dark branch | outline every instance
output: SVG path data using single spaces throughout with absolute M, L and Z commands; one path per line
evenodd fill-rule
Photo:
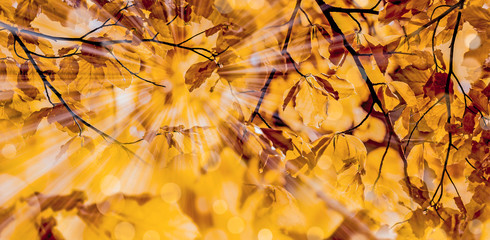
M 328 4 L 326 4 L 322 1 L 324 4 L 323 3 L 320 7 L 323 13 L 327 12 L 330 13 L 334 12 L 345 13 L 362 13 L 378 15 L 379 13 L 380 12 L 372 9 L 373 8 L 369 9 L 351 8 L 346 8 L 334 7 Z
M 434 18 L 413 32 L 407 35 L 405 40 L 403 41 L 406 42 L 411 38 L 417 35 L 423 30 L 427 28 L 438 21 L 446 16 L 450 13 L 455 9 L 463 6 L 464 0 L 460 0 L 459 2 L 453 5 L 448 9 L 444 12 L 435 18 Z
M 452 37 L 450 45 L 449 72 L 446 82 L 445 89 L 445 96 L 447 112 L 448 116 L 447 117 L 447 123 L 450 124 L 451 122 L 451 95 L 450 97 L 451 78 L 453 74 L 454 68 L 453 70 L 454 60 L 454 47 L 456 38 L 458 31 L 459 26 L 461 19 L 461 11 L 459 11 L 457 17 Z M 447 165 L 449 160 L 450 152 L 452 144 L 452 133 L 448 131 L 448 144 L 447 151 L 442 172 L 440 181 L 438 186 L 430 202 L 434 205 L 438 204 L 442 198 L 444 190 L 444 177 L 447 172 Z M 461 9 L 462 9 L 464 1 L 463 0 L 458 3 Z M 438 199 L 434 202 L 435 196 L 439 193 Z M 438 191 L 440 188 L 440 194 Z
M 250 118 L 249 122 L 253 122 L 254 119 L 257 114 L 259 114 L 259 111 L 264 98 L 268 88 L 276 72 L 276 70 L 277 69 L 273 68 L 265 84 L 261 90 L 261 95 L 254 111 L 251 117 Z M 265 123 L 270 127 L 262 117 L 263 116 L 260 116 Z
M 333 31 L 337 34 L 342 37 L 344 46 L 347 50 L 352 56 L 357 67 L 369 90 L 372 99 L 374 104 L 378 105 L 384 116 L 385 122 L 389 133 L 393 135 L 397 143 L 398 152 L 403 161 L 404 167 L 405 182 L 406 182 L 408 188 L 411 189 L 412 185 L 408 176 L 408 163 L 406 158 L 399 138 L 396 134 L 390 118 L 389 114 L 383 110 L 382 104 L 374 88 L 373 83 L 368 76 L 359 58 L 358 54 L 347 40 L 346 36 L 344 34 L 336 22 L 333 18 L 331 14 L 333 7 L 327 4 L 322 0 L 316 0 L 317 5 L 321 8 L 323 14 L 329 23 Z
M 435 103 L 426 111 L 424 113 L 416 123 L 414 127 L 410 133 L 408 137 L 408 140 L 404 149 L 404 152 L 406 152 L 407 148 L 410 143 L 412 136 L 414 132 L 417 128 L 419 124 L 423 119 L 428 112 L 438 104 L 444 98 L 441 98 Z
M 347 130 L 340 132 L 340 134 L 349 133 L 360 127 L 364 122 L 368 119 L 372 112 L 374 107 L 374 104 L 372 104 L 368 112 L 361 122 L 355 126 Z
M 125 150 L 135 156 L 140 160 L 144 161 L 132 151 L 126 147 L 122 145 L 119 141 L 102 131 L 97 128 L 88 122 L 73 111 L 64 99 L 59 91 L 49 82 L 44 74 L 37 64 L 27 48 L 15 31 L 11 31 L 12 36 L 14 37 L 14 41 L 18 42 L 26 54 L 30 62 L 33 66 L 45 85 L 55 94 L 61 103 L 72 116 L 77 126 L 81 128 L 78 122 L 79 121 L 89 128 L 93 130 L 100 135 L 105 139 L 108 139 L 115 143 L 119 145 Z
M 385 158 L 389 149 L 390 144 L 392 136 L 391 132 L 389 135 L 387 144 L 384 152 L 382 156 L 381 161 L 380 163 L 378 172 L 377 177 L 373 185 L 373 189 L 374 189 L 377 183 L 381 176 L 382 168 Z
M 141 80 L 156 86 L 165 88 L 167 86 L 159 84 L 158 84 L 154 82 L 144 78 L 140 76 L 136 73 L 127 68 L 115 55 L 110 49 L 106 48 L 105 48 L 113 57 L 118 63 L 121 67 L 122 67 L 128 72 L 132 75 L 136 77 Z

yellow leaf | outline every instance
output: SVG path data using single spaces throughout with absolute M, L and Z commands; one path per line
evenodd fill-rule
M 408 107 L 412 107 L 416 106 L 417 102 L 414 92 L 410 89 L 409 85 L 403 82 L 397 81 L 393 81 L 389 83 L 388 82 L 388 86 L 392 88 L 398 94 L 399 94 L 406 103 Z
M 290 54 L 295 62 L 300 63 L 306 61 L 310 57 L 311 53 L 311 27 L 294 26 L 292 36 L 287 49 Z
M 302 79 L 302 82 L 297 95 L 295 103 L 295 110 L 299 113 L 302 118 L 304 123 L 310 126 L 315 127 L 320 127 L 327 117 L 327 110 L 328 96 L 323 95 L 318 85 L 318 83 L 312 82 L 307 83 L 308 80 Z

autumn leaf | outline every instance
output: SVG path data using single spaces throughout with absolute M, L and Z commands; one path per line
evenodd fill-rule
M 19 3 L 15 10 L 15 15 L 16 23 L 22 26 L 26 26 L 26 27 L 30 26 L 30 24 L 37 16 L 39 12 L 40 8 L 40 2 L 42 3 L 42 1 L 37 1 L 24 0 Z
M 329 93 L 331 96 L 337 100 L 339 99 L 339 93 L 335 90 L 334 89 L 331 83 L 326 79 L 324 79 L 318 76 L 314 76 L 315 80 L 317 80 L 317 81 L 325 91 Z
M 294 61 L 298 63 L 305 61 L 310 57 L 311 53 L 311 33 L 312 29 L 309 27 L 304 27 L 298 26 L 293 29 L 292 37 L 293 41 L 288 44 L 288 51 L 291 55 Z
M 482 8 L 475 6 L 469 6 L 463 10 L 463 13 L 466 20 L 475 28 L 479 30 L 484 31 L 489 28 L 490 17 L 490 13 L 488 9 Z
M 100 42 L 106 41 L 110 39 L 107 38 L 99 37 L 96 38 L 90 38 L 89 40 L 94 42 L 98 44 L 96 45 L 89 43 L 83 43 L 81 46 L 81 56 L 83 59 L 97 67 L 105 66 L 105 62 L 107 59 L 108 52 L 105 50 L 103 46 L 100 46 Z
M 50 112 L 51 109 L 47 108 L 43 108 L 43 109 L 33 113 L 24 121 L 24 125 L 22 129 L 23 134 L 26 138 L 33 135 L 36 132 L 39 125 L 43 118 L 47 117 L 47 116 Z
M 388 66 L 389 61 L 388 60 L 391 55 L 392 54 L 389 53 L 394 51 L 398 45 L 400 38 L 395 39 L 389 42 L 385 43 L 385 45 L 381 44 L 379 41 L 372 37 L 368 35 L 364 35 L 367 41 L 369 47 L 372 53 L 378 67 L 383 74 L 385 73 Z
M 415 96 L 415 94 L 409 86 L 409 85 L 403 82 L 395 81 L 388 83 L 389 87 L 395 91 L 390 91 L 396 93 L 404 100 L 404 101 L 407 105 L 407 106 L 411 107 L 416 106 L 416 102 L 417 100 Z
M 384 85 L 377 87 L 377 94 L 382 103 L 383 109 L 383 111 L 392 111 L 396 107 L 398 106 L 400 102 L 397 96 L 392 92 L 388 86 Z
M 185 83 L 192 86 L 189 89 L 190 93 L 191 92 L 195 89 L 200 87 L 212 74 L 218 67 L 217 64 L 211 61 L 206 61 L 204 62 L 200 62 L 192 65 L 187 71 L 185 75 Z
M 300 80 L 295 83 L 288 92 L 283 102 L 282 109 L 284 110 L 291 101 L 293 102 L 293 107 L 297 106 L 296 105 L 296 97 L 299 92 L 300 88 L 300 84 L 303 82 Z
M 286 152 L 293 149 L 292 139 L 286 137 L 282 130 L 277 130 L 265 128 L 262 128 L 261 130 L 267 138 L 268 139 L 273 143 L 274 147 L 281 149 L 284 152 Z
M 362 239 L 490 239 L 488 212 L 490 165 L 490 70 L 488 24 L 490 15 L 486 1 L 413 1 L 399 0 L 375 1 L 334 1 L 131 0 L 0 0 L 0 216 L 0 239 Z
M 452 80 L 448 79 L 448 74 L 446 73 L 434 73 L 429 79 L 425 85 L 423 89 L 424 89 L 425 96 L 426 95 L 433 98 L 435 97 L 438 98 L 442 96 L 445 92 L 445 90 L 447 82 L 449 82 L 449 94 L 454 94 L 453 84 Z
M 71 82 L 76 79 L 77 76 L 79 71 L 79 66 L 78 61 L 72 58 L 64 58 L 60 63 L 60 70 L 58 73 L 61 79 L 69 84 Z
M 312 82 L 306 78 L 300 80 L 301 82 L 298 93 L 295 100 L 294 105 L 295 110 L 299 113 L 302 118 L 304 123 L 310 126 L 316 127 L 320 127 L 322 123 L 327 117 L 328 97 L 324 95 L 320 88 L 318 83 Z
M 198 15 L 205 17 L 209 17 L 211 14 L 213 10 L 213 6 L 214 0 L 207 0 L 203 1 L 195 0 L 190 0 L 189 3 L 189 4 L 195 8 L 194 12 Z
M 347 52 L 347 51 L 344 47 L 342 37 L 337 34 L 334 34 L 328 49 L 329 53 L 329 60 L 335 65 L 342 65 L 343 61 L 345 60 L 345 56 Z

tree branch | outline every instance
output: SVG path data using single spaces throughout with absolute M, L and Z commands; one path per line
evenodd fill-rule
M 461 8 L 463 6 L 464 0 L 460 0 L 459 2 L 453 5 L 448 9 L 444 12 L 435 18 L 434 18 L 413 32 L 407 35 L 403 43 L 407 42 L 410 38 L 415 36 L 417 35 L 423 30 L 427 28 L 438 21 L 446 16 L 450 13 L 455 9 L 459 7 Z
M 78 122 L 79 121 L 89 128 L 93 130 L 100 135 L 105 139 L 108 139 L 115 143 L 119 145 L 125 150 L 135 156 L 140 160 L 144 161 L 132 151 L 126 147 L 120 142 L 111 136 L 100 130 L 88 122 L 73 111 L 64 99 L 59 91 L 49 82 L 44 74 L 41 70 L 25 45 L 15 31 L 10 31 L 13 37 L 15 42 L 18 42 L 26 54 L 29 60 L 28 60 L 33 66 L 45 85 L 55 94 L 61 103 L 65 108 L 71 115 L 75 122 L 81 130 L 81 128 Z
M 446 81 L 445 90 L 445 97 L 448 117 L 447 115 L 447 123 L 450 124 L 451 122 L 451 106 L 450 87 L 451 79 L 454 70 L 453 66 L 454 62 L 454 47 L 456 38 L 458 31 L 459 26 L 461 19 L 461 11 L 459 11 L 457 17 L 452 37 L 450 45 L 450 54 L 448 76 Z M 451 147 L 453 146 L 452 141 L 452 133 L 448 131 L 448 143 L 446 155 L 442 172 L 440 181 L 436 190 L 431 200 L 431 204 L 436 207 L 442 198 L 444 190 L 444 177 L 447 172 L 447 166 L 449 159 Z M 463 0 L 458 3 L 461 10 L 463 6 L 464 0 Z M 435 202 L 434 200 L 439 193 L 439 197 Z
M 260 108 L 266 93 L 271 81 L 273 78 L 276 72 L 276 70 L 277 69 L 273 68 L 264 86 L 261 90 L 261 95 L 254 111 L 250 118 L 249 123 L 253 122 L 254 119 L 256 115 L 260 114 L 259 113 Z M 265 123 L 270 127 L 264 119 L 260 116 L 261 118 L 264 122 Z
M 333 7 L 327 4 L 322 0 L 316 0 L 317 5 L 320 7 L 323 13 L 330 25 L 333 31 L 342 37 L 344 46 L 347 50 L 352 56 L 357 67 L 369 90 L 372 99 L 374 104 L 378 105 L 384 116 L 387 128 L 389 133 L 393 135 L 397 143 L 398 152 L 403 161 L 404 167 L 405 181 L 410 190 L 412 185 L 408 176 L 408 163 L 403 150 L 401 146 L 401 142 L 398 136 L 395 132 L 390 118 L 389 114 L 383 110 L 383 107 L 381 102 L 375 91 L 373 83 L 368 76 L 359 58 L 359 55 L 354 49 L 348 41 L 346 37 L 333 18 L 331 14 Z

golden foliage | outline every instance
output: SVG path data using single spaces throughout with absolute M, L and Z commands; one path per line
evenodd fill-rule
M 0 5 L 0 239 L 329 239 L 490 239 L 490 183 L 490 100 L 489 15 L 488 2 L 481 0 L 381 1 L 185 0 L 4 0 Z

